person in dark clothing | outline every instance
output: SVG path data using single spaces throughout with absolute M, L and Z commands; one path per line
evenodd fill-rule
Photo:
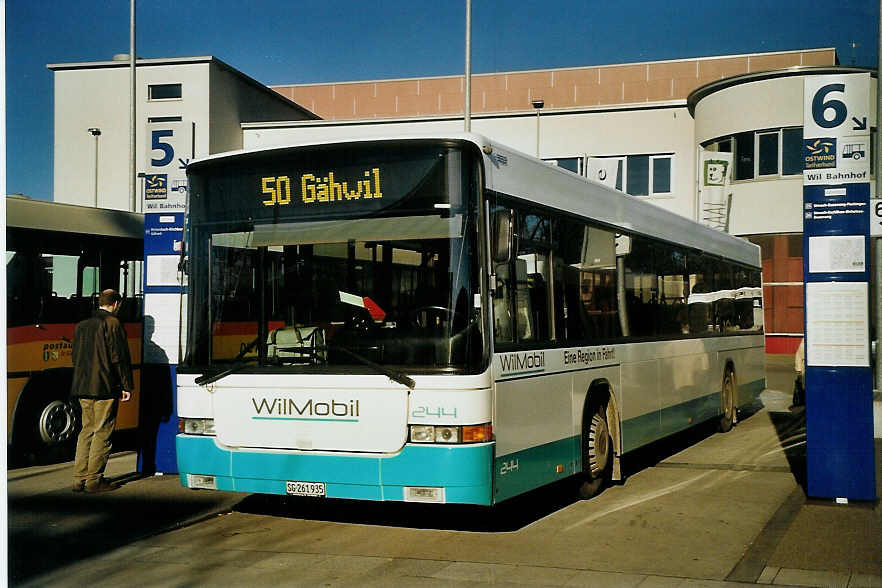
M 127 336 L 122 324 L 116 316 L 121 304 L 121 297 L 117 291 L 109 289 L 101 292 L 98 301 L 99 307 L 91 318 L 82 321 L 75 327 L 72 355 L 74 371 L 71 396 L 79 400 L 82 416 L 82 428 L 77 440 L 73 477 L 73 490 L 93 493 L 117 489 L 102 476 L 111 451 L 111 435 L 115 426 L 119 402 L 129 400 L 134 386 Z

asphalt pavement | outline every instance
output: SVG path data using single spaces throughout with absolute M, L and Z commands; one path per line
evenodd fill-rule
M 119 490 L 95 496 L 70 492 L 70 463 L 8 471 L 9 583 L 14 586 L 36 586 L 371 585 L 422 586 L 499 585 L 699 587 L 754 585 L 882 587 L 882 510 L 877 502 L 844 504 L 805 499 L 804 424 L 800 410 L 788 407 L 793 365 L 787 356 L 768 356 L 768 388 L 762 395 L 762 408 L 723 436 L 700 429 L 633 456 L 625 463 L 627 480 L 589 501 L 574 500 L 568 486 L 559 484 L 504 503 L 496 510 L 254 496 L 182 489 L 176 476 L 137 477 L 135 453 L 113 455 L 106 476 L 124 483 Z M 882 496 L 882 442 L 876 438 L 876 482 Z

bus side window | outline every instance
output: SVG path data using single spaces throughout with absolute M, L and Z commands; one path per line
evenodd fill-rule
M 517 250 L 515 262 L 516 274 L 516 293 L 517 315 L 516 319 L 518 340 L 524 342 L 547 341 L 551 340 L 551 319 L 549 290 L 550 286 L 550 273 L 549 258 L 551 233 L 550 222 L 547 217 L 526 212 L 517 215 L 516 229 L 517 239 Z
M 512 313 L 514 278 L 511 274 L 511 269 L 512 226 L 514 222 L 514 211 L 506 207 L 499 206 L 491 215 L 491 229 L 493 244 L 493 272 L 495 283 L 490 284 L 493 294 L 493 332 L 495 343 L 510 343 L 514 342 L 513 318 Z
M 494 264 L 494 269 L 496 277 L 496 291 L 493 302 L 494 312 L 494 337 L 496 342 L 509 343 L 514 341 L 513 336 L 511 308 L 512 298 L 512 280 L 510 274 L 509 263 Z
M 658 331 L 659 280 L 656 265 L 656 255 L 653 247 L 654 243 L 643 237 L 632 236 L 631 241 L 631 249 L 624 262 L 624 276 L 625 304 L 628 316 L 627 320 L 631 335 L 639 337 L 656 335 Z
M 715 289 L 714 276 L 715 261 L 710 257 L 697 253 L 690 253 L 687 258 L 687 266 L 689 274 L 689 291 L 688 304 L 689 332 L 693 335 L 702 335 L 714 330 L 713 303 Z

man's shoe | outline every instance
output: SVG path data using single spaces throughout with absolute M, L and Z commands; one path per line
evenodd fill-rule
M 106 479 L 102 478 L 96 485 L 92 486 L 85 486 L 85 493 L 95 493 L 106 492 L 116 490 L 120 487 L 114 484 L 109 483 Z
M 78 483 L 73 484 L 72 489 L 70 489 L 74 492 L 84 492 L 85 488 L 85 481 L 81 481 Z

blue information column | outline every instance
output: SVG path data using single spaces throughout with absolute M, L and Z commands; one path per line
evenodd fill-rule
M 804 84 L 805 119 L 804 124 L 804 203 L 803 242 L 805 290 L 806 414 L 808 495 L 817 498 L 875 499 L 875 478 L 869 328 L 869 249 L 870 201 L 869 180 L 870 131 L 868 123 L 870 75 L 866 73 L 807 77 Z
M 175 441 L 178 427 L 176 405 L 176 369 L 181 351 L 182 317 L 186 311 L 185 286 L 179 267 L 182 247 L 186 204 L 186 167 L 192 147 L 192 127 L 185 123 L 174 122 L 148 125 L 147 172 L 144 176 L 145 237 L 144 242 L 144 325 L 141 406 L 139 428 L 140 435 L 138 469 L 144 474 L 177 472 Z

